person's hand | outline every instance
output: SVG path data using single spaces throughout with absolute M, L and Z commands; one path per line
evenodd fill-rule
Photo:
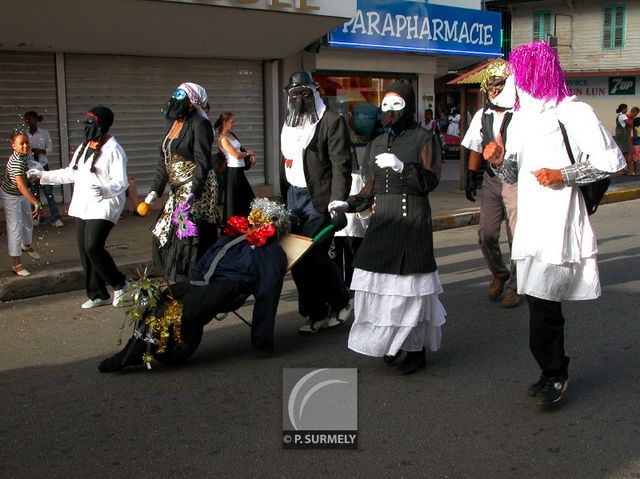
M 379 168 L 390 168 L 399 173 L 403 171 L 404 165 L 400 159 L 396 155 L 392 153 L 381 153 L 374 158 L 376 158 L 375 162 Z
M 30 169 L 26 172 L 26 174 L 28 179 L 38 179 L 38 180 L 42 177 L 43 171 L 39 169 L 34 168 Z
M 499 133 L 496 138 L 496 141 L 490 143 L 484 148 L 483 152 L 483 156 L 485 160 L 489 162 L 493 165 L 497 167 L 501 165 L 503 161 L 505 152 L 501 134 Z
M 32 218 L 38 220 L 40 220 L 43 214 L 43 208 L 42 203 L 38 203 L 34 204 L 34 209 L 32 213 Z
M 465 191 L 466 197 L 469 201 L 474 202 L 476 201 L 475 198 L 477 194 L 476 184 L 476 180 L 478 175 L 478 172 L 470 170 L 467 173 L 467 179 Z
M 328 206 L 328 213 L 329 211 L 331 217 L 333 218 L 334 216 L 338 214 L 345 213 L 348 209 L 348 203 L 345 201 L 336 200 L 331 202 L 330 202 Z
M 253 156 L 256 154 L 252 151 L 254 150 L 246 150 L 247 156 Z
M 146 204 L 151 205 L 157 198 L 157 194 L 155 191 L 151 191 L 146 197 L 144 201 Z
M 92 194 L 96 199 L 101 200 L 103 196 L 103 189 L 101 186 L 97 185 L 93 185 L 92 184 L 91 189 Z
M 536 170 L 531 172 L 536 178 L 539 184 L 543 186 L 552 186 L 563 182 L 562 171 L 558 169 L 554 169 L 542 168 L 544 169 Z

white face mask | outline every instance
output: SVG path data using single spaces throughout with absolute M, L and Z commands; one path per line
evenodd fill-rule
M 491 103 L 497 107 L 507 109 L 511 109 L 515 106 L 517 98 L 517 94 L 514 79 L 512 74 L 506 80 L 504 86 L 502 90 L 497 96 L 490 100 Z
M 404 99 L 398 95 L 392 94 L 394 95 L 389 95 L 385 96 L 383 100 L 381 105 L 381 109 L 383 112 L 392 111 L 400 111 L 404 109 L 406 104 Z

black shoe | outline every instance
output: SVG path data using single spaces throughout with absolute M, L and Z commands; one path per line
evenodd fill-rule
M 412 351 L 408 352 L 404 360 L 400 365 L 399 369 L 403 375 L 409 375 L 415 373 L 426 366 L 426 361 L 425 352 L 424 348 L 418 352 Z
M 383 358 L 384 363 L 389 364 L 393 363 L 395 361 L 399 358 L 402 353 L 402 350 L 398 350 L 398 352 L 394 355 L 384 355 Z
M 553 376 L 551 377 L 546 377 L 541 391 L 539 392 L 537 402 L 539 407 L 543 409 L 548 409 L 558 404 L 567 388 L 568 384 L 568 379 L 560 376 Z
M 537 397 L 542 391 L 544 386 L 545 380 L 544 376 L 542 375 L 541 375 L 538 381 L 535 383 L 529 386 L 527 390 L 527 395 L 531 397 Z
M 110 357 L 100 362 L 99 369 L 101 373 L 115 372 L 119 371 L 126 367 L 139 365 L 143 363 L 143 355 L 146 351 L 147 347 L 145 342 L 139 339 L 132 337 L 121 351 Z

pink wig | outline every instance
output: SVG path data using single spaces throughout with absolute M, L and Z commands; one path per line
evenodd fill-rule
M 558 58 L 556 51 L 545 42 L 537 41 L 516 48 L 509 54 L 509 63 L 514 76 L 516 86 L 534 98 L 546 101 L 554 100 L 558 103 L 570 94 L 566 85 L 563 71 Z

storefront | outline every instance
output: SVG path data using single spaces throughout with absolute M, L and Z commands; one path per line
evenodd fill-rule
M 381 131 L 378 109 L 385 86 L 394 81 L 401 80 L 412 84 L 416 92 L 418 120 L 423 120 L 423 110 L 435 107 L 435 79 L 454 69 L 475 63 L 486 57 L 500 56 L 500 13 L 411 1 L 358 0 L 356 15 L 349 21 L 331 31 L 326 42 L 305 66 L 314 70 L 330 107 L 347 117 L 352 133 L 352 139 L 361 153 L 366 142 Z
M 81 142 L 83 113 L 92 106 L 103 104 L 114 110 L 116 120 L 111 131 L 126 150 L 129 160 L 129 174 L 136 177 L 141 195 L 147 191 L 159 156 L 159 147 L 166 125 L 160 110 L 178 84 L 189 80 L 207 88 L 210 101 L 212 122 L 223 111 L 233 112 L 236 118 L 236 132 L 241 141 L 256 152 L 259 163 L 247 173 L 252 184 L 272 183 L 277 163 L 280 97 L 280 79 L 278 75 L 278 59 L 292 55 L 354 15 L 355 0 L 328 2 L 317 0 L 154 0 L 148 1 L 126 0 L 110 3 L 108 10 L 100 0 L 68 0 L 62 9 L 55 1 L 35 0 L 26 8 L 23 1 L 8 0 L 0 3 L 0 17 L 13 19 L 0 31 L 0 130 L 6 138 L 11 130 L 24 127 L 22 117 L 24 111 L 35 110 L 44 116 L 41 127 L 50 131 L 55 151 L 50 158 L 52 168 L 68 165 L 71 151 Z M 50 19 L 35 35 L 32 22 L 35 17 Z M 0 157 L 7 158 L 10 152 L 4 141 L 0 147 Z M 68 200 L 71 191 L 67 186 L 63 197 Z M 99 21 L 94 20 L 100 10 Z

